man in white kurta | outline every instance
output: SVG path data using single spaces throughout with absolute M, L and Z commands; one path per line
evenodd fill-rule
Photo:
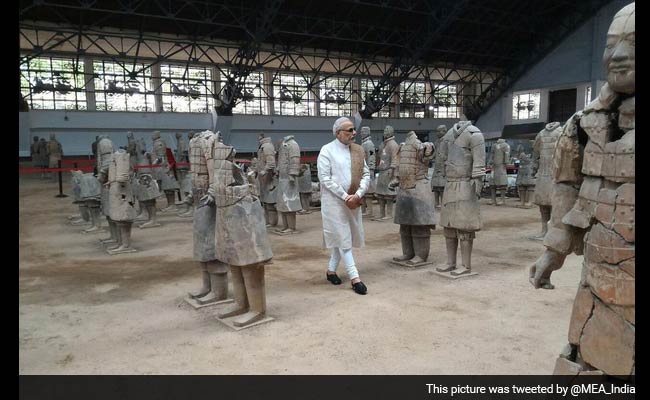
M 369 169 L 364 160 L 365 154 L 362 147 L 354 143 L 354 138 L 356 134 L 353 123 L 347 118 L 343 117 L 336 120 L 333 127 L 333 133 L 336 139 L 322 147 L 319 154 L 317 163 L 319 180 L 321 185 L 321 212 L 323 224 L 323 238 L 324 246 L 332 251 L 327 274 L 327 280 L 336 285 L 342 283 L 336 272 L 339 262 L 343 260 L 354 291 L 359 294 L 366 294 L 367 288 L 361 281 L 352 254 L 352 247 L 362 247 L 364 243 L 364 232 L 360 205 L 369 185 L 370 179 Z

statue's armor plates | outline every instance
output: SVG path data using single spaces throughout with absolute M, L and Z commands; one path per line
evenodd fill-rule
M 510 146 L 504 142 L 500 143 L 498 142 L 492 146 L 493 164 L 492 168 L 493 182 L 494 186 L 507 186 L 508 183 L 507 178 L 507 174 L 506 165 L 509 160 L 510 150 Z
M 452 127 L 442 139 L 446 141 L 447 153 L 445 168 L 447 181 L 443 194 L 440 223 L 443 227 L 452 228 L 464 231 L 476 231 L 481 229 L 481 224 L 478 199 L 475 184 L 471 178 L 482 179 L 485 174 L 485 148 L 483 135 L 479 130 L 468 122 L 461 121 Z
M 432 191 L 430 189 L 430 183 L 427 175 L 429 163 L 434 155 L 433 144 L 420 142 L 415 135 L 410 135 L 404 144 L 400 145 L 398 153 L 398 163 L 399 188 L 397 194 L 394 218 L 394 223 L 402 225 L 425 225 L 434 226 L 437 222 L 435 216 L 435 210 Z
M 397 154 L 399 147 L 393 136 L 382 143 L 379 150 L 379 165 L 377 169 L 379 173 L 376 184 L 376 194 L 384 196 L 394 196 L 396 195 L 395 191 L 388 188 L 388 186 L 392 179 L 391 173 L 393 169 L 397 167 Z
M 101 197 L 101 185 L 95 176 L 91 173 L 88 173 L 81 175 L 80 184 L 79 183 L 80 193 L 79 195 L 81 200 L 99 200 Z
M 215 147 L 214 155 L 215 165 L 214 181 L 212 188 L 215 198 L 217 221 L 219 227 L 216 231 L 216 242 L 220 245 L 216 246 L 216 257 L 219 261 L 236 266 L 246 266 L 267 261 L 272 258 L 271 246 L 267 236 L 264 212 L 258 199 L 251 195 L 251 190 L 241 170 L 234 165 L 229 159 L 232 155 L 233 148 L 222 144 Z
M 136 196 L 139 201 L 146 201 L 155 199 L 161 196 L 161 194 L 157 183 L 150 174 L 143 174 L 139 176 L 138 181 L 137 187 Z
M 366 194 L 371 194 L 375 193 L 376 189 L 376 179 L 375 175 L 376 161 L 376 149 L 374 144 L 370 136 L 363 139 L 362 144 L 365 154 L 365 161 L 369 169 L 370 175 L 369 185 Z
M 280 147 L 278 155 L 278 171 L 279 175 L 276 199 L 276 209 L 280 212 L 296 212 L 302 210 L 298 187 L 298 176 L 300 172 L 300 150 L 299 146 L 292 137 L 285 139 Z M 292 174 L 295 178 L 292 183 L 289 178 Z
M 443 140 L 444 136 L 436 140 L 435 147 L 435 155 L 433 172 L 431 180 L 431 187 L 433 191 L 443 191 L 446 183 L 445 170 L 445 166 L 447 154 L 446 142 Z
M 516 184 L 522 186 L 531 186 L 535 185 L 535 179 L 533 175 L 533 171 L 532 158 L 529 154 L 521 153 L 519 156 L 520 163 L 518 173 L 517 172 Z
M 553 183 L 553 158 L 557 141 L 562 131 L 561 125 L 557 121 L 546 125 L 544 129 L 537 134 L 533 145 L 534 155 L 537 171 L 535 178 L 535 191 L 533 195 L 533 203 L 542 206 L 551 206 L 551 198 Z
M 134 207 L 135 200 L 131 186 L 128 172 L 129 170 L 129 154 L 123 150 L 119 150 L 113 154 L 113 158 L 109 168 L 109 190 L 108 194 L 109 198 L 109 212 L 108 216 L 115 221 L 132 221 L 136 217 L 137 213 Z
M 274 174 L 276 166 L 276 152 L 270 138 L 262 138 L 260 141 L 260 146 L 258 150 L 258 179 L 260 183 L 260 198 L 261 202 L 271 204 L 276 203 L 277 188 L 277 180 Z

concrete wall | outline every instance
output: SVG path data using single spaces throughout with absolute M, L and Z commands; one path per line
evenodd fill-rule
M 584 108 L 585 91 L 587 87 L 591 86 L 591 99 L 595 98 L 605 79 L 605 75 L 602 64 L 602 55 L 605 47 L 607 31 L 613 17 L 620 9 L 631 2 L 627 0 L 614 0 L 603 8 L 593 17 L 566 39 L 549 54 L 532 68 L 514 84 L 512 88 L 483 115 L 479 117 L 476 125 L 483 131 L 487 138 L 499 137 L 504 125 L 512 124 L 538 122 L 547 122 L 549 91 L 573 88 L 577 88 L 576 110 Z M 540 103 L 540 119 L 512 120 L 512 96 L 514 92 L 528 91 L 537 89 L 541 90 Z
M 103 134 L 108 135 L 117 147 L 126 146 L 127 141 L 126 132 L 133 131 L 136 138 L 145 138 L 147 143 L 151 145 L 151 132 L 158 129 L 169 147 L 176 148 L 175 133 L 213 129 L 213 122 L 211 114 L 181 113 L 103 112 L 36 110 L 20 113 L 19 124 L 20 137 L 19 146 L 19 156 L 29 156 L 29 143 L 34 135 L 47 138 L 53 133 L 61 143 L 66 156 L 85 155 L 91 154 L 91 145 L 97 135 Z M 325 144 L 333 139 L 331 130 L 336 117 L 304 117 L 235 115 L 231 117 L 218 117 L 217 128 L 224 136 L 224 142 L 234 145 L 239 153 L 248 153 L 258 151 L 258 136 L 261 132 L 277 141 L 288 135 L 294 135 L 303 151 L 317 151 Z M 450 127 L 458 119 L 403 119 L 378 118 L 370 120 L 365 120 L 361 123 L 370 127 L 376 146 L 381 142 L 384 127 L 391 124 L 395 129 L 398 141 L 402 141 L 408 131 L 414 130 L 418 133 L 434 132 L 438 125 L 444 124 Z

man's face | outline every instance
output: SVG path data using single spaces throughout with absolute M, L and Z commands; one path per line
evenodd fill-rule
M 634 7 L 628 12 L 619 12 L 614 18 L 609 28 L 607 35 L 607 42 L 603 57 L 603 61 L 607 76 L 607 80 L 611 88 L 616 92 L 630 94 L 635 93 L 635 22 Z
M 345 121 L 341 126 L 337 132 L 336 136 L 339 141 L 347 146 L 353 142 L 356 135 L 356 131 L 354 125 L 351 121 Z

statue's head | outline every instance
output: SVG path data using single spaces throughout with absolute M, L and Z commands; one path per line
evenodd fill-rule
M 154 131 L 152 134 L 152 139 L 155 140 L 160 139 L 161 135 L 160 131 Z
M 175 134 L 176 139 L 178 140 L 182 137 L 182 133 L 178 132 Z
M 447 130 L 446 126 L 444 125 L 439 125 L 436 130 L 437 133 L 437 137 L 440 138 L 444 136 L 446 134 Z
M 365 126 L 361 127 L 361 138 L 364 139 L 370 136 L 371 134 L 370 128 L 368 126 Z
M 605 50 L 603 56 L 603 62 L 607 76 L 607 80 L 612 90 L 619 93 L 632 94 L 635 92 L 635 4 L 634 2 L 620 9 L 614 17 L 607 33 L 607 40 Z
M 384 130 L 383 136 L 384 140 L 394 137 L 394 129 L 392 126 L 388 125 L 387 125 Z
M 39 137 L 38 136 L 34 136 L 33 138 L 33 142 L 37 142 L 39 141 Z
M 127 138 L 130 139 L 134 139 L 134 135 L 133 132 L 129 131 L 128 133 L 127 131 Z
M 194 135 L 194 132 L 192 131 L 191 130 L 188 134 L 188 140 L 192 139 Z

